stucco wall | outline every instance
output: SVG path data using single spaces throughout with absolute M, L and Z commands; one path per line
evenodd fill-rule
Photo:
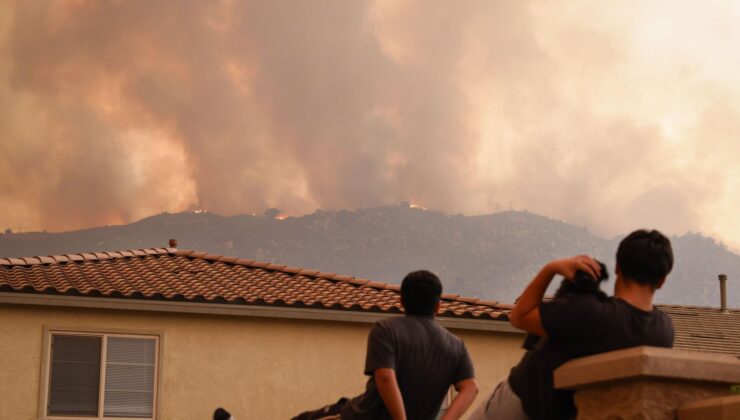
M 159 409 L 160 419 L 209 419 L 215 406 L 225 406 L 238 419 L 285 419 L 301 411 L 332 402 L 341 396 L 351 396 L 362 392 L 366 380 L 362 373 L 368 324 L 205 315 L 41 307 L 21 305 L 0 305 L 0 419 L 37 420 L 44 326 L 80 328 L 149 330 L 164 332 Z M 482 391 L 480 400 L 521 356 L 521 335 L 462 331 L 453 331 L 465 340 L 474 361 Z

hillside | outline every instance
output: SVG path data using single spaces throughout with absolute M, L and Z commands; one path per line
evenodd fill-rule
M 425 268 L 438 273 L 445 283 L 446 291 L 508 302 L 512 302 L 539 267 L 548 260 L 573 254 L 590 254 L 605 261 L 612 271 L 618 238 L 609 239 L 593 235 L 584 228 L 525 212 L 507 212 L 478 216 L 451 215 L 414 208 L 404 204 L 351 211 L 317 211 L 313 214 L 281 220 L 263 216 L 244 215 L 225 217 L 210 213 L 159 214 L 128 225 L 103 227 L 63 233 L 16 233 L 0 235 L 0 255 L 10 257 L 166 246 L 168 238 L 177 238 L 180 248 L 255 259 L 342 273 L 388 282 L 398 283 L 404 274 L 412 269 Z M 740 308 L 740 257 L 713 240 L 694 233 L 672 238 L 677 262 L 666 288 L 658 293 L 658 301 L 665 303 L 717 306 L 719 301 L 718 273 L 723 272 L 729 275 L 729 304 Z M 613 274 L 607 288 L 612 291 Z

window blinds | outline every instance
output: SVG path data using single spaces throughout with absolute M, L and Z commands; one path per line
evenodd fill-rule
M 102 337 L 90 336 L 54 335 L 52 341 L 50 383 L 48 406 L 48 414 L 53 415 L 73 415 L 84 416 L 88 415 L 97 416 L 99 393 L 101 347 Z
M 148 418 L 152 416 L 156 349 L 155 340 L 151 339 L 120 337 L 107 337 L 105 379 L 104 416 L 109 417 L 139 417 Z

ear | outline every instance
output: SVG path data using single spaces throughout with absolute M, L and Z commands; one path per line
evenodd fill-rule
M 434 312 L 435 314 L 436 315 L 439 311 L 441 303 L 441 299 L 440 302 L 439 300 L 435 306 Z
M 402 295 L 400 298 L 400 303 L 402 307 L 404 310 L 405 312 L 405 305 L 404 300 Z
M 661 288 L 663 286 L 666 279 L 666 277 L 665 277 L 663 278 L 659 281 L 659 282 L 656 287 L 656 290 Z
M 621 276 L 622 274 L 621 267 L 618 265 L 616 265 L 615 272 L 616 276 Z

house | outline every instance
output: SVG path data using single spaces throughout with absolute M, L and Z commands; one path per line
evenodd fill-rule
M 0 258 L 0 396 L 0 418 L 27 419 L 121 418 L 208 419 L 215 407 L 225 406 L 239 419 L 281 419 L 363 391 L 366 380 L 362 373 L 368 329 L 374 321 L 401 314 L 399 286 L 335 274 L 170 248 L 158 248 L 127 251 L 74 254 L 44 257 Z M 507 304 L 443 294 L 438 321 L 464 339 L 474 361 L 483 396 L 490 391 L 521 357 L 522 333 L 509 325 Z M 717 309 L 664 306 L 678 326 L 677 348 L 697 348 L 740 356 L 740 310 L 721 314 Z
M 280 419 L 363 391 L 366 378 L 362 375 L 367 335 L 371 322 L 401 314 L 398 286 L 334 274 L 166 248 L 0 260 L 0 396 L 0 418 L 26 419 L 49 418 L 115 418 L 207 419 L 217 405 L 226 407 L 239 419 Z M 507 324 L 508 305 L 444 294 L 439 315 L 440 322 L 466 340 L 485 391 L 490 390 L 520 356 L 521 334 Z

